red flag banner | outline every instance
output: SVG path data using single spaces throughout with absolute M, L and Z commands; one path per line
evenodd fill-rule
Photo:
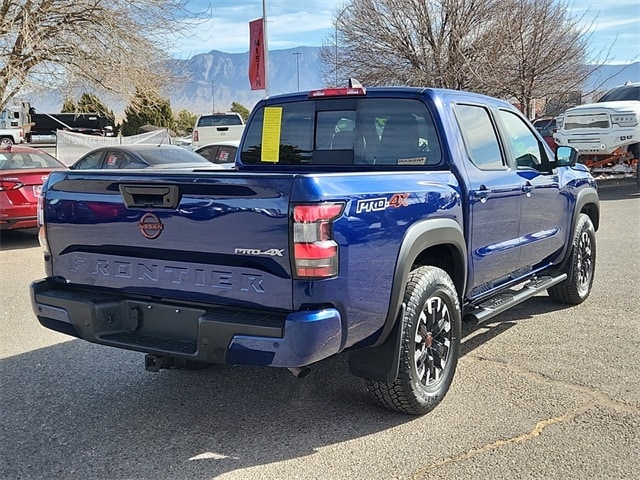
M 249 22 L 250 36 L 249 63 L 249 79 L 252 90 L 266 89 L 265 69 L 264 60 L 265 62 L 263 31 L 263 18 Z

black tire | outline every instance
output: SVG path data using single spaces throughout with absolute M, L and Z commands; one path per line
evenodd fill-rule
M 403 325 L 399 372 L 398 377 L 394 382 L 380 382 L 367 380 L 367 388 L 381 406 L 404 413 L 420 415 L 430 412 L 441 402 L 448 390 L 453 379 L 458 360 L 461 328 L 461 310 L 455 287 L 449 275 L 438 267 L 426 266 L 413 270 L 410 274 L 406 287 L 404 297 L 406 308 Z
M 628 148 L 633 158 L 636 161 L 635 166 L 636 171 L 635 176 L 636 182 L 639 188 L 640 186 L 640 144 L 636 143 L 629 146 Z
M 0 148 L 4 148 L 12 146 L 14 144 L 13 140 L 9 137 L 4 137 L 0 138 Z
M 594 227 L 588 215 L 580 213 L 573 236 L 573 242 L 567 271 L 568 279 L 563 282 L 552 287 L 547 290 L 550 297 L 557 302 L 576 305 L 586 301 L 591 291 L 594 278 L 596 259 L 596 240 Z

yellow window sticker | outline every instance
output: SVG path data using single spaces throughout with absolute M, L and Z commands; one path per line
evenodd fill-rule
M 279 162 L 279 154 L 281 129 L 282 107 L 264 107 L 264 114 L 262 136 L 261 161 L 264 162 L 271 162 L 275 163 Z

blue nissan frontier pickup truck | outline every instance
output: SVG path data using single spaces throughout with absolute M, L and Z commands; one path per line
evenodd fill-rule
M 472 93 L 430 88 L 364 88 L 355 81 L 346 87 L 267 97 L 254 106 L 244 131 L 233 170 L 97 170 L 53 172 L 44 186 L 39 209 L 39 238 L 44 251 L 46 277 L 31 284 L 32 306 L 42 326 L 98 344 L 145 353 L 146 370 L 219 364 L 283 367 L 303 377 L 314 363 L 348 351 L 350 372 L 365 379 L 369 391 L 382 406 L 411 414 L 427 414 L 442 400 L 452 382 L 459 354 L 462 320 L 482 322 L 545 290 L 558 303 L 580 304 L 589 296 L 594 278 L 599 207 L 596 183 L 584 166 L 576 163 L 577 151 L 562 145 L 554 154 L 525 117 L 508 102 Z

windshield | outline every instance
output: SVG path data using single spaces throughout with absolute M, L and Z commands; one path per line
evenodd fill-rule
M 617 101 L 628 101 L 633 100 L 640 101 L 640 85 L 633 86 L 623 86 L 615 88 L 611 90 L 598 100 L 598 103 L 604 102 Z
M 207 160 L 200 155 L 192 151 L 182 147 L 178 147 L 172 148 L 167 146 L 158 148 L 158 147 L 143 151 L 139 153 L 149 165 L 153 165 L 183 163 L 199 163 L 210 164 Z
M 64 168 L 64 165 L 51 156 L 44 152 L 14 152 L 0 151 L 0 170 L 27 169 L 54 168 Z
M 354 98 L 341 98 L 303 101 L 266 106 L 257 111 L 249 125 L 240 159 L 245 164 L 280 165 L 368 165 L 411 166 L 439 165 L 441 161 L 441 149 L 432 118 L 425 104 L 418 100 L 406 99 Z
M 539 133 L 543 136 L 552 136 L 556 129 L 556 119 L 543 119 L 542 120 L 538 120 L 533 123 L 533 125 Z

